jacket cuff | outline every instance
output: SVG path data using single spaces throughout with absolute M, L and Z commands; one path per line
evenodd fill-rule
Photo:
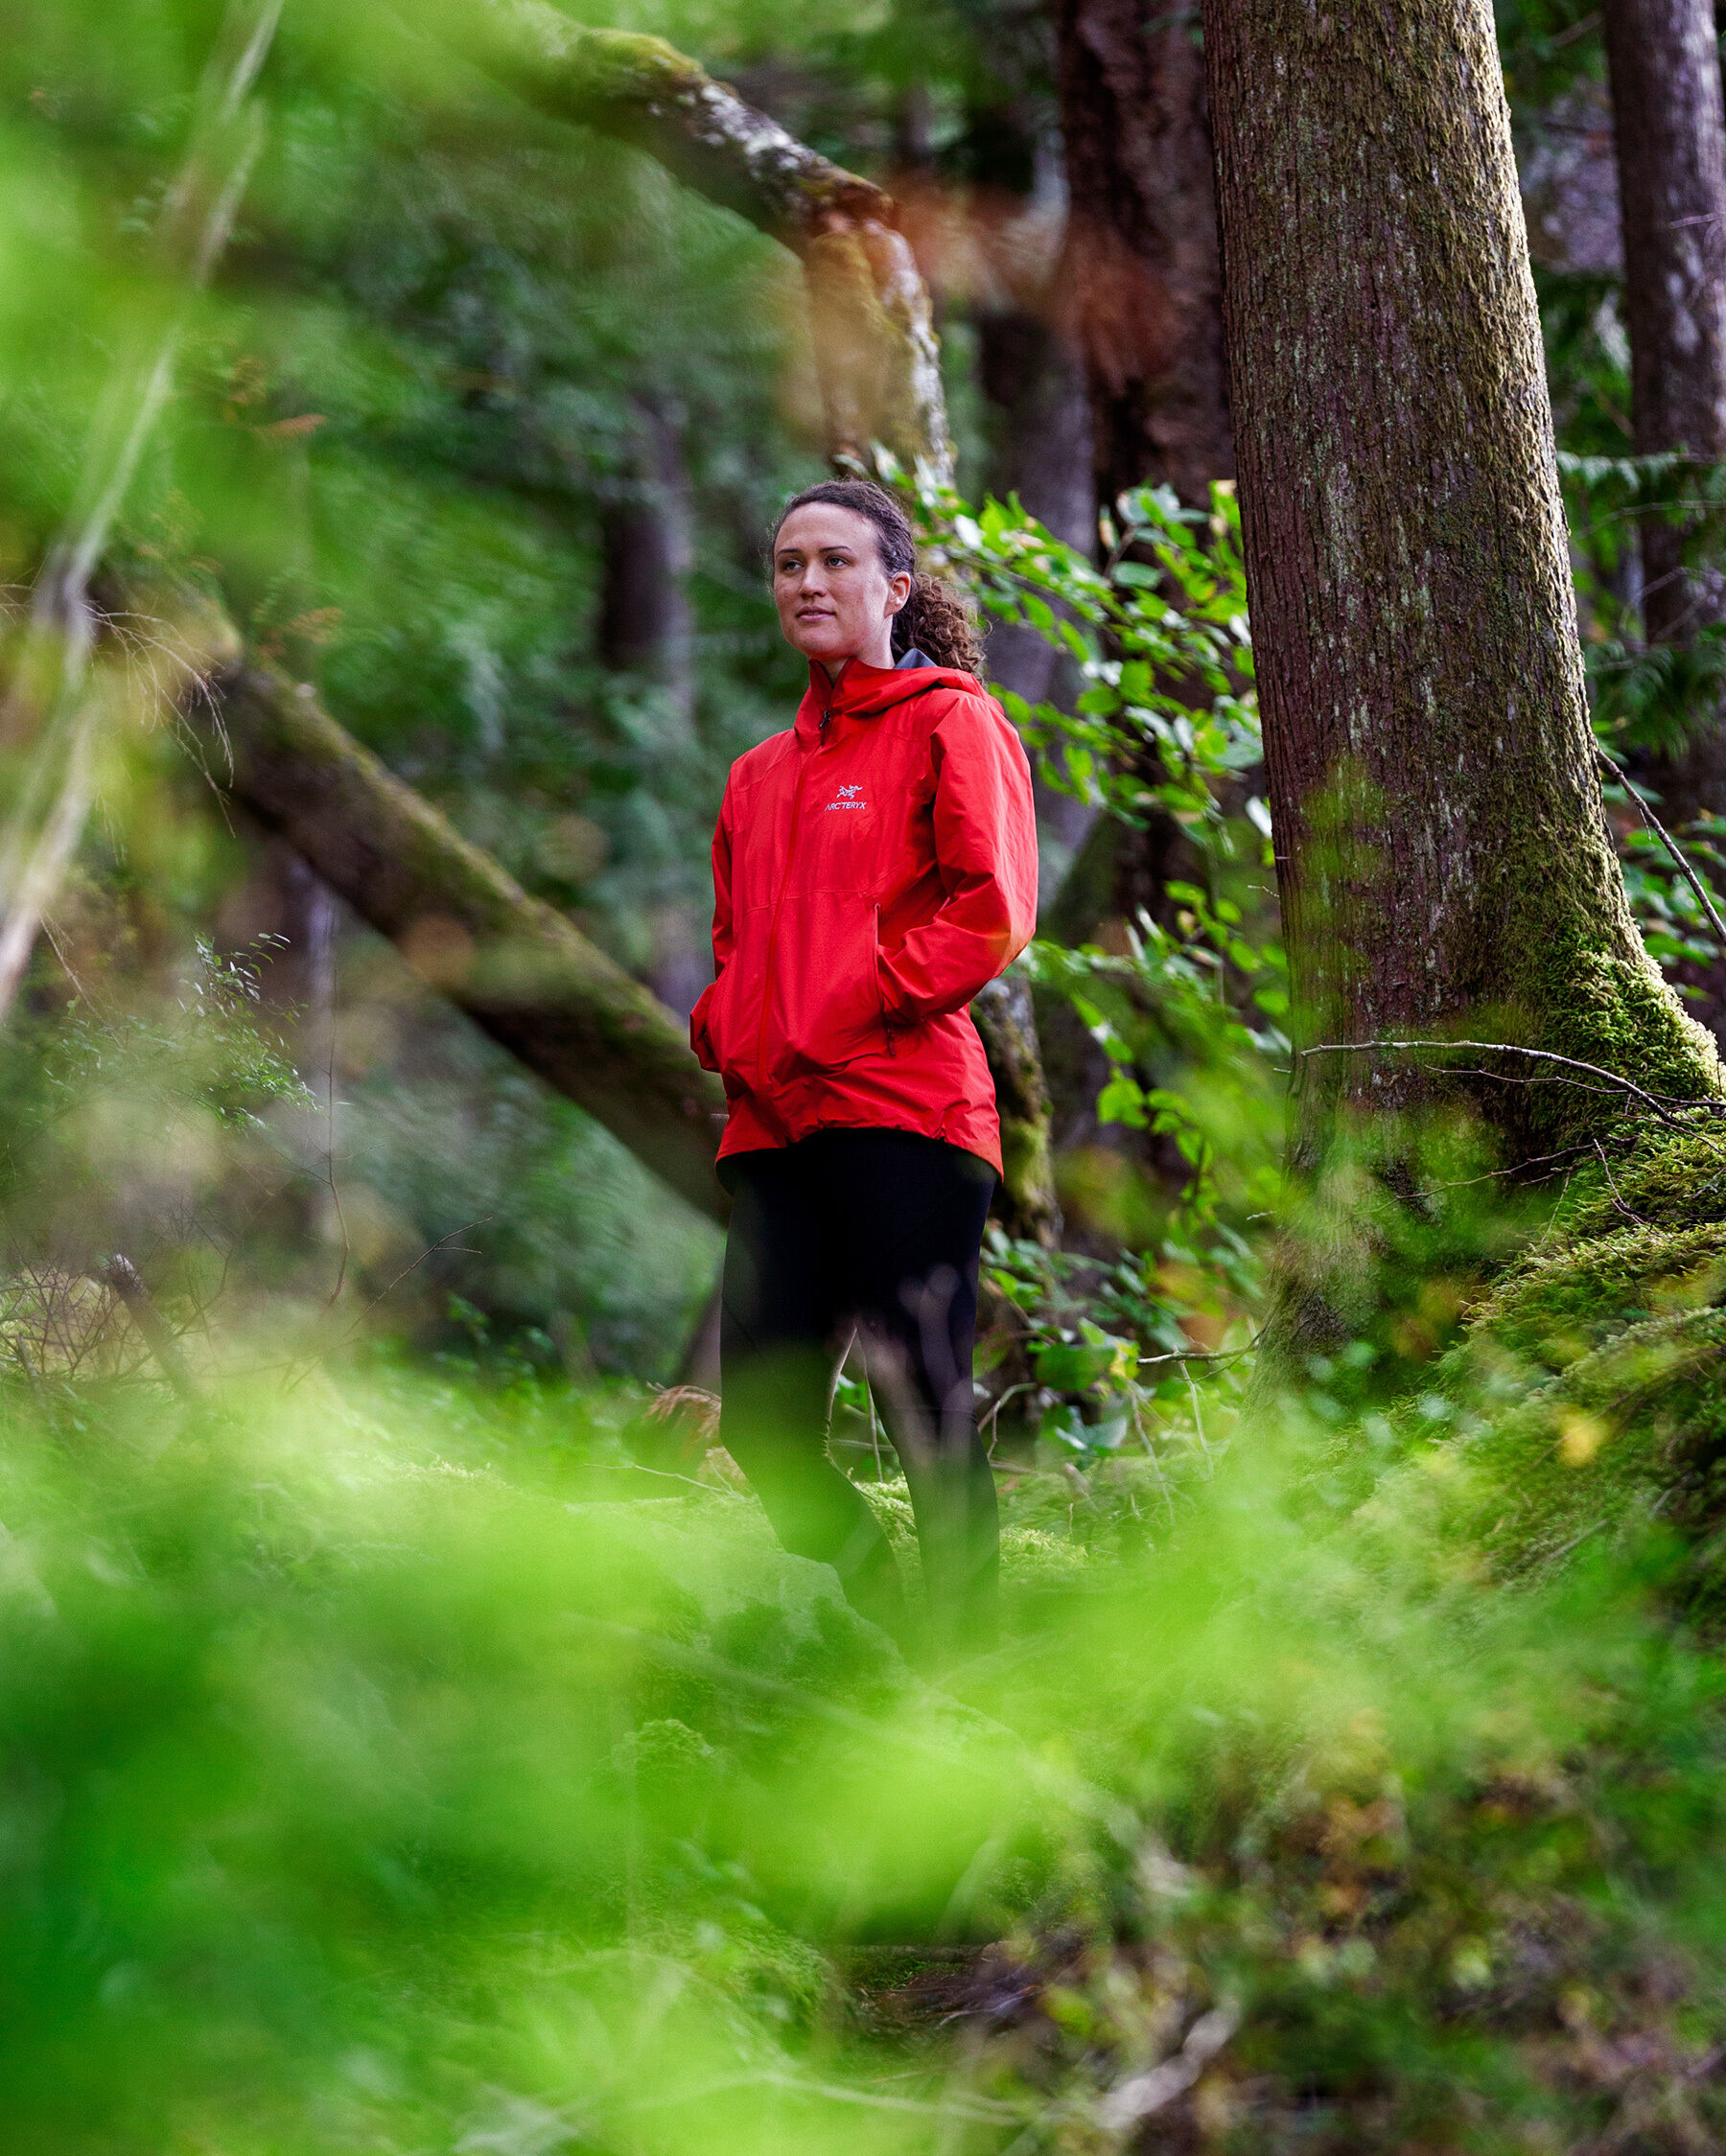
M 706 1024 L 706 1016 L 712 990 L 711 985 L 698 1000 L 691 1013 L 688 1032 L 690 1045 L 698 1062 L 704 1069 L 714 1072 L 718 1069 Z

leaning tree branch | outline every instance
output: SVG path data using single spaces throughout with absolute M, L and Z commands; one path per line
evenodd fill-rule
M 921 464 L 944 483 L 952 477 L 952 452 L 928 292 L 897 220 L 897 206 L 881 189 L 814 151 L 660 37 L 581 26 L 540 0 L 470 0 L 439 31 L 494 79 L 542 114 L 600 131 L 647 153 L 691 189 L 741 216 L 798 255 L 805 269 L 830 457 L 838 464 L 870 470 L 877 444 L 908 468 Z M 397 11 L 418 27 L 420 12 L 398 0 Z
M 451 24 L 468 56 L 533 108 L 556 120 L 594 128 L 645 151 L 695 191 L 735 212 L 800 254 L 829 217 L 852 223 L 895 221 L 895 204 L 881 189 L 810 150 L 661 37 L 580 25 L 540 0 L 474 0 Z
M 723 1220 L 727 1202 L 712 1171 L 725 1102 L 719 1083 L 694 1062 L 685 1030 L 662 1005 L 558 911 L 529 896 L 490 856 L 462 838 L 436 808 L 392 774 L 324 711 L 314 690 L 239 654 L 228 625 L 217 619 L 207 635 L 214 661 L 201 690 L 183 707 L 212 781 L 293 846 L 325 881 L 400 949 L 411 967 L 544 1080 L 584 1109 L 698 1211 Z

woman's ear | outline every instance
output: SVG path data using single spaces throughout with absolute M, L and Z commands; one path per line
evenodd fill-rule
M 914 585 L 914 578 L 909 572 L 898 572 L 889 581 L 888 589 L 889 598 L 888 615 L 897 615 L 908 603 Z

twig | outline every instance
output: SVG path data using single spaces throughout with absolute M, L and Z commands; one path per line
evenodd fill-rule
M 1036 1380 L 1025 1380 L 1007 1388 L 995 1402 L 980 1426 L 987 1426 L 991 1432 L 988 1448 L 990 1455 L 992 1460 L 994 1445 L 998 1442 L 998 1415 L 1009 1401 L 1020 1394 L 1037 1389 Z
M 884 1479 L 880 1447 L 880 1426 L 872 1380 L 866 1366 L 863 1379 L 869 1409 L 872 1445 L 877 1484 Z
M 1097 2121 L 1107 2129 L 1121 2133 L 1187 2093 L 1240 2027 L 1241 2011 L 1236 2004 L 1227 2001 L 1198 2018 L 1178 2052 L 1155 2067 L 1116 2085 L 1098 2106 Z
M 1639 1226 L 1648 1226 L 1648 1222 L 1630 1209 L 1623 1201 L 1614 1179 L 1604 1150 L 1597 1139 L 1594 1143 L 1594 1149 L 1598 1157 L 1615 1208 L 1627 1218 Z
M 1659 838 L 1694 892 L 1722 945 L 1726 948 L 1726 927 L 1706 887 L 1686 854 L 1661 823 L 1651 805 L 1633 782 L 1626 772 L 1597 741 L 1596 752 L 1601 763 L 1615 774 L 1636 804 L 1644 820 Z
M 476 1227 L 489 1224 L 491 1216 L 452 1231 L 422 1251 L 416 1259 L 404 1268 L 361 1310 L 341 1336 L 333 1346 L 310 1357 L 304 1369 L 290 1381 L 283 1382 L 283 1397 L 292 1393 L 327 1356 L 336 1352 L 353 1337 L 369 1314 L 393 1292 L 394 1288 L 437 1251 L 455 1242 L 456 1237 Z
M 843 1351 L 833 1365 L 827 1399 L 825 1423 L 827 1427 L 830 1428 L 839 1387 L 846 1365 L 857 1342 L 858 1329 L 854 1328 Z
M 1136 1430 L 1156 1480 L 1158 1488 L 1172 1523 L 1175 1516 L 1173 1503 L 1154 1444 L 1145 1424 L 1135 1389 L 1130 1396 L 1130 1407 Z
M 1141 1356 L 1138 1366 L 1143 1369 L 1170 1362 L 1185 1364 L 1193 1362 L 1218 1362 L 1240 1358 L 1253 1353 L 1258 1345 L 1257 1337 L 1241 1349 L 1229 1351 L 1173 1351 L 1151 1356 Z
M 1601 26 L 1602 12 L 1597 9 L 1553 35 L 1550 41 L 1550 50 L 1556 52 L 1590 35 Z
M 1436 1192 L 1474 1187 L 1484 1182 L 1526 1173 L 1532 1168 L 1569 1159 L 1579 1151 L 1586 1150 L 1589 1141 L 1563 1148 L 1551 1153 L 1485 1172 L 1478 1176 L 1443 1182 L 1425 1187 L 1420 1195 L 1429 1196 Z M 1554 1175 L 1558 1172 L 1555 1167 L 1551 1171 Z
M 326 1309 L 334 1309 L 343 1288 L 350 1254 L 350 1244 L 336 1177 L 336 1113 L 334 1062 L 336 1050 L 335 1030 L 332 1013 L 327 1072 L 326 1156 L 325 1163 L 326 1178 L 341 1237 L 341 1255 L 337 1281 L 326 1303 Z
M 1714 1113 L 1726 1112 L 1726 1101 L 1666 1096 L 1658 1098 L 1628 1079 L 1591 1063 L 1551 1052 L 1504 1043 L 1470 1039 L 1389 1038 L 1349 1043 L 1318 1043 L 1297 1052 L 1299 1058 L 1318 1054 L 1465 1050 L 1517 1055 L 1585 1073 L 1636 1100 L 1674 1129 L 1684 1127 L 1662 1104 L 1662 1098 L 1678 1107 L 1705 1108 Z M 1472 1075 L 1494 1077 L 1499 1074 L 1481 1072 Z
M 1196 1431 L 1206 1462 L 1208 1474 L 1214 1475 L 1214 1465 L 1204 1429 L 1199 1393 L 1196 1382 L 1189 1377 L 1187 1380 L 1191 1394 Z

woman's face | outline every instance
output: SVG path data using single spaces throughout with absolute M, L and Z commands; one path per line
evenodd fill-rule
M 783 635 L 793 647 L 833 674 L 851 657 L 883 668 L 890 666 L 892 620 L 909 597 L 912 579 L 907 573 L 889 574 L 882 563 L 875 525 L 860 513 L 835 504 L 816 502 L 800 506 L 787 517 L 776 539 L 773 559 L 773 591 Z

